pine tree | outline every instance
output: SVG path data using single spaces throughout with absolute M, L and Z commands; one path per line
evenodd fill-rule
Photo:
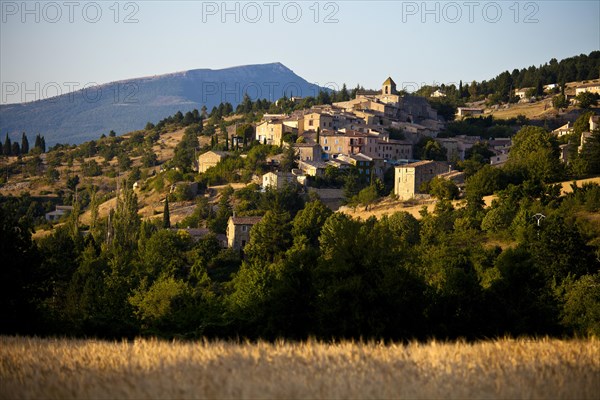
M 46 148 L 45 137 L 43 136 L 41 136 L 41 149 L 42 153 L 45 153 L 46 152 Z
M 163 228 L 167 229 L 171 227 L 170 220 L 170 214 L 169 210 L 168 195 L 165 200 L 163 215 Z
M 27 154 L 29 151 L 29 144 L 28 139 L 25 132 L 22 133 L 21 146 L 21 153 L 23 154 Z

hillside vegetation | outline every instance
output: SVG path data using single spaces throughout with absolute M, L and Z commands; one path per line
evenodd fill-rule
M 507 399 L 512 398 L 597 399 L 600 377 L 600 343 L 597 339 L 568 341 L 548 340 L 502 340 L 474 343 L 451 343 L 439 342 L 396 344 L 343 342 L 330 344 L 321 342 L 287 343 L 171 342 L 138 339 L 132 342 L 118 342 L 53 340 L 0 337 L 0 397 L 15 399 L 51 398 L 56 399 L 103 398 L 133 399 L 253 398 L 284 399 L 313 398 L 317 399 L 444 398 L 458 399 L 471 398 Z

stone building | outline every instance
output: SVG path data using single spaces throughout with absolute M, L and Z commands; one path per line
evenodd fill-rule
M 449 172 L 449 164 L 445 162 L 426 160 L 420 161 L 395 167 L 395 176 L 394 193 L 401 200 L 407 200 L 416 197 L 420 192 L 420 188 L 423 183 L 431 180 L 436 176 Z
M 253 226 L 261 221 L 262 217 L 236 217 L 234 216 L 229 218 L 227 229 L 227 246 L 236 250 L 242 250 L 249 241 L 250 239 L 250 232 Z
M 217 165 L 220 161 L 229 156 L 229 153 L 220 151 L 209 151 L 202 154 L 198 158 L 198 172 L 203 173 L 208 169 Z

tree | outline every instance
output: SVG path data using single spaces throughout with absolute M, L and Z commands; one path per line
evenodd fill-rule
M 25 132 L 22 133 L 21 146 L 21 153 L 23 154 L 27 154 L 29 151 L 29 144 L 28 139 L 25 133 Z
M 564 109 L 568 108 L 569 104 L 568 100 L 566 98 L 563 94 L 559 94 L 552 99 L 552 103 L 553 107 L 559 111 L 562 109 Z
M 594 256 L 593 249 L 587 245 L 585 239 L 575 224 L 569 223 L 560 215 L 551 215 L 544 219 L 538 231 L 537 239 L 528 243 L 531 256 L 539 269 L 546 277 L 546 281 L 561 285 L 564 280 L 570 277 L 577 278 L 590 273 L 597 273 L 600 269 L 600 265 Z
M 81 167 L 82 168 L 82 172 L 84 176 L 98 176 L 102 174 L 102 169 L 98 163 L 97 164 L 96 160 L 92 159 L 92 160 L 84 162 Z
M 156 154 L 150 149 L 148 150 L 147 150 L 143 153 L 141 161 L 143 166 L 146 167 L 151 167 L 156 165 L 158 161 L 158 158 Z
M 441 146 L 439 142 L 429 137 L 425 137 L 418 142 L 415 146 L 414 153 L 417 159 L 425 160 L 446 161 L 447 159 L 447 149 Z
M 577 118 L 573 124 L 573 133 L 579 138 L 583 132 L 589 132 L 590 128 L 589 121 L 591 116 L 596 114 L 592 111 L 588 111 L 583 113 Z
M 493 281 L 487 293 L 488 305 L 488 312 L 495 316 L 491 322 L 496 335 L 508 334 L 517 335 L 531 335 L 552 332 L 556 332 L 558 311 L 556 300 L 547 285 L 542 273 L 532 260 L 531 256 L 523 246 L 519 246 L 514 249 L 510 248 L 502 252 L 495 262 L 495 268 L 499 274 L 499 278 Z
M 18 142 L 14 141 L 12 144 L 11 154 L 14 156 L 19 156 L 21 153 L 20 147 Z
M 254 137 L 254 129 L 252 125 L 250 124 L 243 124 L 241 125 L 236 127 L 236 135 L 243 138 L 244 148 L 246 148 L 248 143 L 252 141 Z
M 167 229 L 171 227 L 170 218 L 169 206 L 168 199 L 168 195 L 165 199 L 165 202 L 163 212 L 163 228 Z
M 509 169 L 522 174 L 529 179 L 536 180 L 540 182 L 550 182 L 560 180 L 565 169 L 559 159 L 559 153 L 558 144 L 555 137 L 540 127 L 529 126 L 525 126 L 515 135 L 507 163 Z
M 122 171 L 126 171 L 130 169 L 132 164 L 132 162 L 130 158 L 127 153 L 123 151 L 118 156 L 118 162 L 119 170 Z
M 117 207 L 114 216 L 111 220 L 112 226 L 112 235 L 111 244 L 117 256 L 123 256 L 127 259 L 133 256 L 132 251 L 136 248 L 139 234 L 140 220 L 138 213 L 138 206 L 137 197 L 131 188 L 127 185 L 124 185 L 117 199 Z
M 227 186 L 221 193 L 221 197 L 218 204 L 218 208 L 215 216 L 207 222 L 207 226 L 212 232 L 216 234 L 221 234 L 226 232 L 227 225 L 229 218 L 232 214 L 232 208 L 230 204 L 230 200 L 232 195 L 234 191 L 231 186 Z
M 0 202 L 0 252 L 3 258 L 0 268 L 0 331 L 4 334 L 34 334 L 33 328 L 37 319 L 32 288 L 37 286 L 34 275 L 39 264 L 37 248 L 32 240 L 33 227 L 30 219 L 20 216 L 15 202 Z
M 363 189 L 358 193 L 357 198 L 358 202 L 365 206 L 365 211 L 368 211 L 370 205 L 375 202 L 379 198 L 376 186 L 373 184 Z
M 173 329 L 177 321 L 173 316 L 180 307 L 187 302 L 183 299 L 191 297 L 190 293 L 191 289 L 184 281 L 168 276 L 158 278 L 149 288 L 141 288 L 135 291 L 133 295 L 128 298 L 129 303 L 134 307 L 134 313 L 142 322 L 143 328 L 148 329 L 152 332 L 158 329 Z
M 269 263 L 278 259 L 290 246 L 292 241 L 292 237 L 290 233 L 290 216 L 288 212 L 280 210 L 270 210 L 265 215 L 260 222 L 253 226 L 251 234 L 250 241 L 244 249 L 245 254 L 249 260 L 258 260 Z
M 459 195 L 459 191 L 457 186 L 453 181 L 436 176 L 429 183 L 429 193 L 433 196 L 441 200 L 452 200 L 457 199 Z
M 295 241 L 302 236 L 306 238 L 309 244 L 318 248 L 318 240 L 322 226 L 332 212 L 324 203 L 319 200 L 315 200 L 307 203 L 303 209 L 298 212 L 292 223 L 292 234 Z
M 578 102 L 579 107 L 583 109 L 588 109 L 592 107 L 592 106 L 596 106 L 598 101 L 598 95 L 594 93 L 588 92 L 583 92 L 576 96 L 576 99 Z
M 389 216 L 385 215 L 381 220 L 381 223 L 387 225 L 387 227 L 394 237 L 396 243 L 411 246 L 418 244 L 419 240 L 419 232 L 420 228 L 419 221 L 413 216 L 407 212 L 403 211 L 399 211 Z
M 578 158 L 584 160 L 586 165 L 585 172 L 596 174 L 600 173 L 600 129 L 595 129 L 591 134 L 586 140 L 584 144 L 581 152 Z
M 346 101 L 350 100 L 350 96 L 348 92 L 346 84 L 344 83 L 341 90 L 340 89 L 339 97 L 340 101 Z
M 195 151 L 198 146 L 198 142 L 196 130 L 189 126 L 185 131 L 181 141 L 177 144 L 172 162 L 177 167 L 182 171 L 188 171 L 193 167 Z
M 564 303 L 561 320 L 564 325 L 578 334 L 584 336 L 600 336 L 600 289 L 600 272 L 593 275 L 584 275 L 576 281 L 569 284 L 564 295 Z
M 12 151 L 12 143 L 9 137 L 9 136 L 7 132 L 3 147 L 3 154 L 6 156 L 10 156 Z
M 295 167 L 296 153 L 295 149 L 291 143 L 290 143 L 284 151 L 283 156 L 281 160 L 280 166 L 282 171 L 285 172 L 289 172 Z
M 67 188 L 73 192 L 75 192 L 76 188 L 80 181 L 78 174 L 68 178 L 66 184 Z

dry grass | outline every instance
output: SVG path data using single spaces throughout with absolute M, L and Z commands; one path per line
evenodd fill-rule
M 417 398 L 567 398 L 572 399 L 597 398 L 600 391 L 600 343 L 598 339 L 570 341 L 544 339 L 535 341 L 517 340 L 487 341 L 473 344 L 432 342 L 425 344 L 394 345 L 345 343 L 335 344 L 315 343 L 237 344 L 225 342 L 200 342 L 174 343 L 152 340 L 137 340 L 133 343 L 74 340 L 47 340 L 24 338 L 0 337 L 0 398 L 95 398 Z
M 506 119 L 515 118 L 521 114 L 530 119 L 542 119 L 546 118 L 551 119 L 557 116 L 557 112 L 552 107 L 552 101 L 550 97 L 541 101 L 533 103 L 515 104 L 511 104 L 509 108 L 505 109 L 503 108 L 496 110 L 492 110 L 488 113 L 485 114 L 485 116 L 491 115 L 495 118 L 500 119 Z
M 427 207 L 428 212 L 434 212 L 436 200 L 434 199 L 419 201 L 416 205 L 411 203 L 398 200 L 394 200 L 389 197 L 371 206 L 366 211 L 364 206 L 352 207 L 342 206 L 338 212 L 342 212 L 354 218 L 359 218 L 365 220 L 372 216 L 378 219 L 385 215 L 390 215 L 396 212 L 406 211 L 413 216 L 419 220 L 421 217 L 419 213 L 423 206 Z M 593 183 L 600 184 L 600 177 L 594 177 L 585 179 L 575 180 L 580 188 L 584 183 Z M 562 195 L 572 192 L 571 184 L 573 180 L 561 182 L 561 191 Z M 486 207 L 490 207 L 494 199 L 496 199 L 498 195 L 491 195 L 482 197 Z M 452 202 L 453 206 L 457 208 L 464 206 L 465 202 L 462 200 Z

